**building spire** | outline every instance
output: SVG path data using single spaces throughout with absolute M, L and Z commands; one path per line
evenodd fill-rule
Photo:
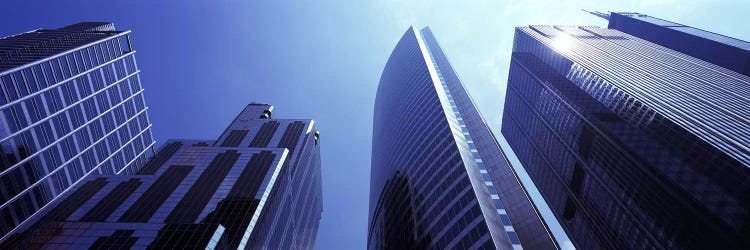
M 596 11 L 590 11 L 583 9 L 582 10 L 582 11 L 587 12 L 591 14 L 604 19 L 609 20 L 610 14 L 600 12 Z

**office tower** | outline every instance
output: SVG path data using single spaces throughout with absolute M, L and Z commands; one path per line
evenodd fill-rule
M 554 249 L 558 247 L 505 157 L 496 140 L 479 113 L 428 27 L 421 30 L 409 28 L 397 44 L 382 73 L 375 103 L 370 195 L 369 230 L 368 249 L 475 249 Z
M 617 30 L 648 41 L 728 69 L 750 77 L 750 43 L 734 38 L 665 20 L 643 14 L 632 12 L 614 12 L 608 13 L 590 12 L 609 21 L 608 28 Z
M 750 149 L 750 77 L 617 30 L 594 27 L 532 26 L 516 28 L 502 124 L 502 132 L 575 246 L 581 249 L 726 249 L 745 248 L 750 245 Z
M 198 140 L 169 140 L 149 162 L 137 173 L 132 175 L 94 175 L 87 178 L 60 202 L 56 202 L 53 209 L 47 209 L 22 233 L 11 238 L 2 248 L 61 248 L 84 249 L 136 248 L 177 249 L 194 248 L 217 249 L 308 249 L 313 247 L 322 211 L 322 194 L 319 144 L 319 133 L 315 131 L 313 119 L 271 119 L 272 105 L 252 103 L 246 106 L 216 141 Z
M 147 160 L 147 153 L 154 143 L 151 131 L 138 70 L 129 38 L 130 31 L 116 31 L 112 23 L 84 22 L 57 29 L 39 29 L 16 35 L 0 38 L 0 164 L 0 242 L 40 209 L 64 193 L 73 185 L 91 173 L 103 174 L 130 173 L 137 171 Z

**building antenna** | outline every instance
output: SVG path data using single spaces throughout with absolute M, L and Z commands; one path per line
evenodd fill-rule
M 604 19 L 609 20 L 610 16 L 611 15 L 606 13 L 595 11 L 590 11 L 583 9 L 581 10 L 588 13 L 589 13 L 593 15 Z

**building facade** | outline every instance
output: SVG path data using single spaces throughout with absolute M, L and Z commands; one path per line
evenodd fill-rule
M 750 120 L 750 77 L 617 30 L 593 27 L 531 26 L 516 28 L 502 124 L 502 132 L 574 244 L 578 249 L 741 249 L 750 245 Z
M 418 30 L 409 28 L 395 47 L 382 73 L 375 103 L 371 175 L 368 249 L 375 249 L 538 249 L 554 249 L 558 247 L 505 157 L 496 140 L 477 110 L 457 75 L 429 29 Z
M 314 130 L 314 120 L 286 119 L 271 119 L 272 106 L 264 104 L 249 104 L 235 119 L 217 140 L 168 140 L 158 152 L 138 173 L 125 175 L 93 175 L 88 177 L 68 195 L 53 204 L 53 209 L 42 210 L 42 216 L 36 217 L 32 225 L 10 238 L 2 248 L 70 248 L 75 249 L 96 248 L 141 249 L 145 248 L 266 249 L 308 249 L 313 248 L 322 211 L 322 191 L 320 171 L 319 133 Z
M 4 240 L 38 211 L 63 194 L 87 175 L 95 174 L 134 173 L 146 162 L 154 142 L 148 117 L 138 70 L 129 37 L 130 31 L 117 31 L 111 23 L 86 22 L 55 29 L 40 29 L 16 35 L 0 38 L 0 154 L 0 241 Z
M 705 61 L 750 77 L 750 43 L 745 41 L 700 29 L 635 12 L 612 12 L 607 14 L 603 13 L 593 13 L 608 20 L 608 28 L 618 30 L 631 35 Z

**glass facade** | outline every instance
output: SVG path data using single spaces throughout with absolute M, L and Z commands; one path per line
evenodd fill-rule
M 411 27 L 401 39 L 391 55 L 381 77 L 375 104 L 368 249 L 421 249 L 432 248 L 449 249 L 520 249 L 524 247 L 535 249 L 555 249 L 556 245 L 501 151 L 494 137 L 482 119 L 429 29 L 417 30 Z
M 750 129 L 746 108 L 750 103 L 750 77 L 726 69 L 613 29 L 592 27 L 531 26 L 516 28 L 502 127 L 502 132 L 576 247 L 582 249 L 739 249 L 750 245 L 749 230 L 750 151 L 747 147 Z
M 100 174 L 88 177 L 71 192 L 36 217 L 32 224 L 10 238 L 0 248 L 67 248 L 74 249 L 97 248 L 123 248 L 290 249 L 309 249 L 313 247 L 322 210 L 322 189 L 320 175 L 319 137 L 312 120 L 269 119 L 272 106 L 263 104 L 249 104 L 216 141 L 192 140 L 169 140 L 159 151 L 138 173 L 123 175 Z M 265 138 L 267 146 L 254 147 L 258 137 Z M 276 124 L 277 130 L 268 132 L 266 124 Z
M 86 176 L 96 174 L 134 173 L 146 162 L 148 149 L 154 144 L 136 61 L 129 40 L 129 31 L 116 31 L 112 23 L 85 22 L 56 29 L 40 29 L 16 35 L 0 38 L 0 151 L 0 241 L 6 240 L 19 226 Z
M 608 28 L 618 30 L 688 55 L 731 70 L 750 77 L 750 42 L 745 41 L 704 30 L 668 21 L 643 14 L 630 12 L 613 12 L 606 17 L 609 21 Z

